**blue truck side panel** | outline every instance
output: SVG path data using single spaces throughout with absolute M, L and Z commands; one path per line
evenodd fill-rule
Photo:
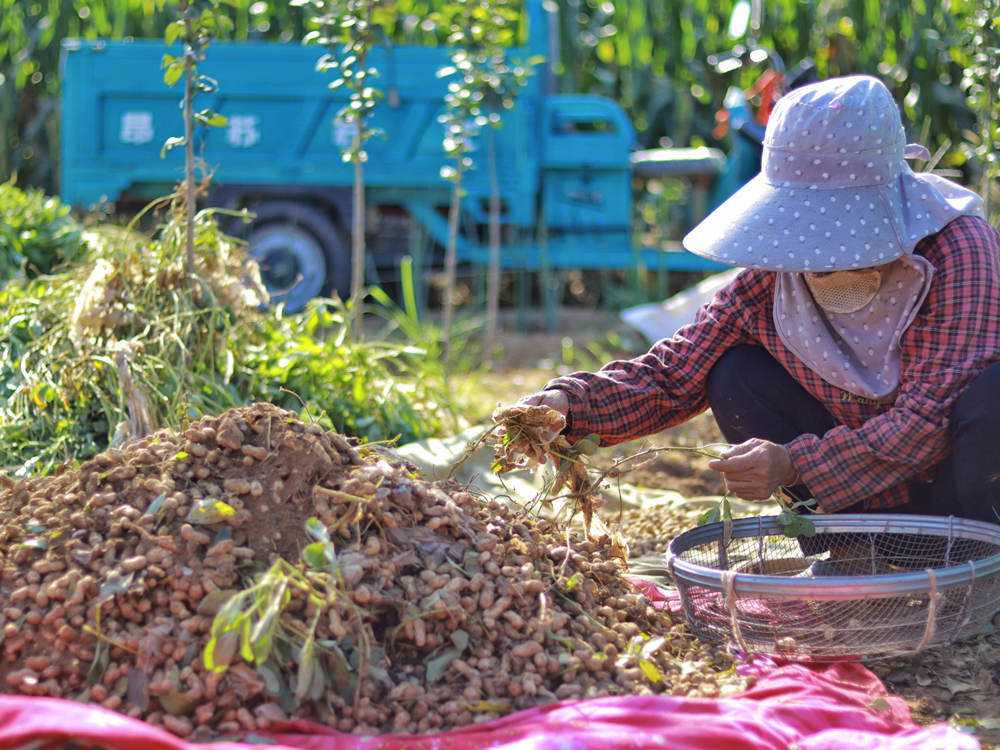
M 490 255 L 482 240 L 491 192 L 488 139 L 494 139 L 497 180 L 507 241 L 501 249 L 500 264 L 509 268 L 628 268 L 640 261 L 650 268 L 708 270 L 719 266 L 690 254 L 640 247 L 632 239 L 632 186 L 635 133 L 623 110 L 612 101 L 597 96 L 549 94 L 541 65 L 520 93 L 515 108 L 502 113 L 502 126 L 477 138 L 473 169 L 464 175 L 463 221 L 457 249 L 460 260 L 485 263 Z M 228 118 L 225 128 L 196 128 L 195 150 L 211 174 L 219 199 L 253 191 L 257 199 L 308 200 L 321 196 L 346 232 L 345 201 L 354 178 L 352 165 L 342 158 L 354 132 L 336 117 L 350 97 L 346 88 L 329 89 L 333 76 L 316 71 L 323 47 L 262 42 L 211 43 L 198 72 L 219 82 L 217 93 L 197 95 L 195 109 L 210 109 Z M 182 136 L 181 86 L 166 87 L 160 65 L 164 54 L 181 55 L 179 44 L 169 48 L 159 40 L 66 40 L 62 60 L 61 194 L 64 202 L 81 207 L 128 198 L 150 200 L 170 192 L 183 177 L 183 148 L 160 154 L 167 138 Z M 382 94 L 369 124 L 382 132 L 366 141 L 365 194 L 370 205 L 399 207 L 441 246 L 448 244 L 448 228 L 443 211 L 453 186 L 439 175 L 449 161 L 442 148 L 443 127 L 439 121 L 448 82 L 436 73 L 450 62 L 447 49 L 406 45 L 373 49 L 368 63 L 379 73 L 374 85 Z M 545 52 L 548 22 L 540 2 L 528 2 L 530 35 L 524 49 L 510 50 L 509 59 L 524 61 Z
M 330 76 L 316 71 L 319 48 L 293 44 L 244 42 L 212 44 L 198 71 L 219 81 L 219 93 L 198 95 L 195 108 L 208 107 L 229 118 L 226 128 L 197 128 L 196 151 L 214 171 L 214 185 L 243 184 L 351 185 L 353 168 L 341 156 L 353 133 L 335 117 L 347 102 L 346 90 L 329 91 Z M 137 40 L 129 42 L 74 41 L 66 45 L 63 63 L 62 199 L 83 206 L 116 198 L 127 189 L 151 198 L 182 177 L 183 157 L 181 148 L 159 155 L 166 139 L 183 133 L 178 90 L 165 87 L 159 66 L 163 55 L 171 51 L 162 42 Z M 438 175 L 447 161 L 441 145 L 442 126 L 437 121 L 447 83 L 435 74 L 448 61 L 446 49 L 399 47 L 373 50 L 371 64 L 380 72 L 377 84 L 384 95 L 369 124 L 383 133 L 368 140 L 365 179 L 377 199 L 390 200 L 393 190 L 425 189 L 447 195 L 450 185 Z M 538 189 L 537 138 L 533 138 L 539 81 L 532 76 L 516 109 L 506 114 L 496 137 L 501 196 L 512 213 L 506 220 L 525 227 L 534 224 L 534 196 Z M 485 168 L 470 171 L 465 182 L 471 200 L 490 194 Z

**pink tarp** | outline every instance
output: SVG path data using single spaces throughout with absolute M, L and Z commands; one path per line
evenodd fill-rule
M 823 666 L 790 665 L 774 666 L 761 677 L 755 687 L 738 698 L 712 700 L 656 696 L 630 696 L 555 703 L 470 727 L 434 735 L 349 736 L 306 721 L 291 725 L 281 734 L 264 735 L 278 747 L 299 750 L 621 750 L 656 748 L 671 750 L 787 750 L 792 747 L 801 750 L 980 750 L 977 739 L 943 724 L 928 728 L 916 727 L 902 699 L 888 694 L 878 677 L 860 664 L 843 663 Z M 0 695 L 0 749 L 36 746 L 43 740 L 77 740 L 113 750 L 244 750 L 259 746 L 265 736 L 258 735 L 245 742 L 189 743 L 150 725 L 104 709 L 57 699 Z
M 43 740 L 86 742 L 108 750 L 249 750 L 265 743 L 275 750 L 641 750 L 656 748 L 667 750 L 929 750 L 981 750 L 977 739 L 944 724 L 922 729 L 914 723 L 903 699 L 889 694 L 877 676 L 858 662 L 823 665 L 779 664 L 760 658 L 739 668 L 759 674 L 757 686 L 738 697 L 716 700 L 658 696 L 611 697 L 554 703 L 473 726 L 433 735 L 348 736 L 316 723 L 301 721 L 288 725 L 282 733 L 256 734 L 242 742 L 190 743 L 160 729 L 109 710 L 57 699 L 0 695 L 0 749 L 40 747 Z M 679 611 L 676 592 L 662 590 L 638 578 L 632 582 L 658 605 Z

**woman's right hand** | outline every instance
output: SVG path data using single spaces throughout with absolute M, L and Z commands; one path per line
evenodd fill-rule
M 517 401 L 518 405 L 539 406 L 537 405 L 547 406 L 559 412 L 565 417 L 569 415 L 569 403 L 568 398 L 563 390 L 555 389 L 545 390 L 523 397 Z
M 569 404 L 567 395 L 560 390 L 544 390 L 521 398 L 515 403 L 509 406 L 498 405 L 492 416 L 494 422 L 499 431 L 495 433 L 501 446 L 497 450 L 497 464 L 501 466 L 499 472 L 545 463 L 554 443 L 558 441 L 566 427 Z

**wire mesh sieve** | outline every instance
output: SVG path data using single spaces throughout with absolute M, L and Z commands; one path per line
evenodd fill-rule
M 687 622 L 698 636 L 715 641 L 730 640 L 747 654 L 767 654 L 795 660 L 826 661 L 870 660 L 917 653 L 979 632 L 1000 608 L 1000 525 L 950 517 L 893 514 L 809 516 L 817 533 L 813 536 L 787 537 L 776 515 L 722 521 L 690 530 L 673 539 L 667 553 L 667 565 L 678 587 Z

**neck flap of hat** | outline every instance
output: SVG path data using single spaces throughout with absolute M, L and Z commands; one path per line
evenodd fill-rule
M 901 338 L 914 320 L 929 291 L 934 271 L 933 266 L 922 256 L 908 254 L 881 268 L 879 274 L 879 290 L 862 309 L 844 313 L 833 312 L 820 306 L 802 273 L 779 273 L 776 278 L 773 317 L 777 333 L 786 347 L 811 369 L 832 385 L 859 396 L 879 400 L 889 397 L 898 389 L 901 363 Z

